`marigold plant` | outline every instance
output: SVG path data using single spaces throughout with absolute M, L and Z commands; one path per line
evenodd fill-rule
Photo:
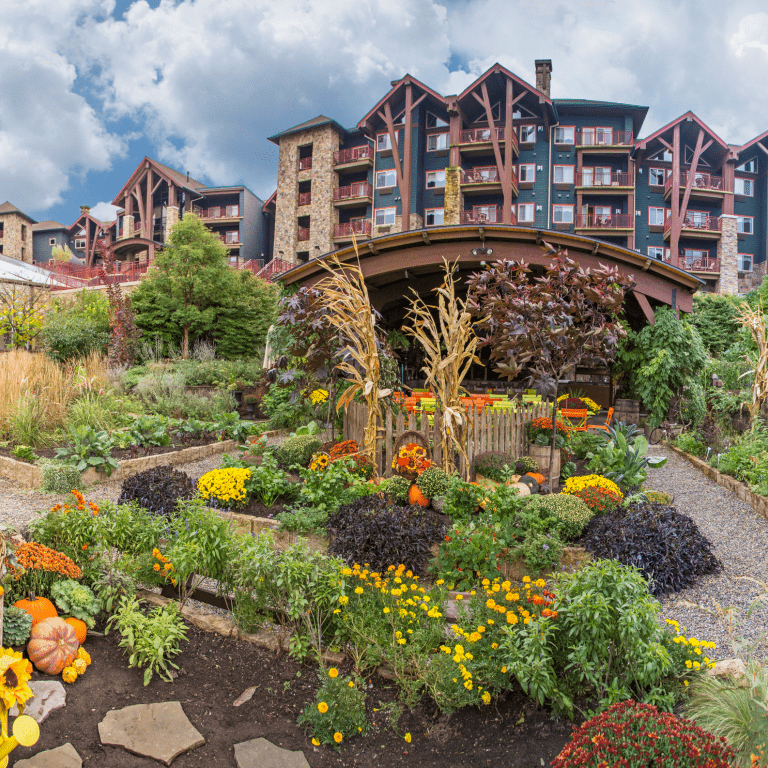
M 568 478 L 561 492 L 568 494 L 573 494 L 586 488 L 597 487 L 606 489 L 612 491 L 621 501 L 624 497 L 617 484 L 608 478 L 594 474 L 575 477 Z
M 589 486 L 573 492 L 573 495 L 581 499 L 592 511 L 595 515 L 602 515 L 616 510 L 621 503 L 622 499 L 621 495 L 608 488 L 599 486 Z
M 31 591 L 39 595 L 48 596 L 53 584 L 62 579 L 77 579 L 81 576 L 82 572 L 72 559 L 60 552 L 37 542 L 26 542 L 16 547 L 13 553 L 13 557 L 8 562 L 8 575 L 13 582 L 13 594 L 24 594 Z
M 203 499 L 212 500 L 221 504 L 226 507 L 238 506 L 244 504 L 247 498 L 246 482 L 251 478 L 251 470 L 246 468 L 227 468 L 213 470 L 203 475 L 198 481 L 198 489 Z
M 528 439 L 531 443 L 535 442 L 536 438 L 543 434 L 546 438 L 551 438 L 552 430 L 552 419 L 547 417 L 540 417 L 529 421 L 526 425 L 526 431 Z M 556 426 L 557 434 L 562 437 L 567 437 L 569 433 L 569 429 L 562 421 L 558 420 Z
M 327 402 L 330 393 L 326 390 L 321 388 L 319 388 L 312 391 L 309 396 L 312 405 L 318 405 Z

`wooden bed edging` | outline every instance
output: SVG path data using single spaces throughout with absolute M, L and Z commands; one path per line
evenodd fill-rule
M 718 485 L 732 492 L 740 499 L 749 505 L 758 514 L 768 520 L 768 497 L 753 493 L 746 484 L 729 475 L 720 472 L 706 463 L 705 461 L 685 452 L 670 443 L 666 443 L 667 447 L 690 463 L 707 477 Z

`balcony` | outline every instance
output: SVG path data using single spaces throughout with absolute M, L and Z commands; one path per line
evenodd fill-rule
M 373 147 L 368 144 L 334 152 L 334 158 L 333 162 L 335 170 L 360 170 L 372 166 L 374 155 Z
M 633 214 L 577 214 L 575 218 L 575 230 L 592 230 L 601 231 L 608 230 L 615 231 L 619 230 L 624 231 L 632 231 L 634 228 Z
M 466 195 L 479 194 L 484 194 L 502 191 L 501 178 L 496 166 L 489 166 L 485 167 L 478 167 L 461 171 L 461 192 Z M 512 190 L 514 195 L 517 196 L 518 190 L 518 181 L 516 173 L 512 169 L 511 174 Z
M 299 162 L 298 165 L 299 171 L 312 169 L 312 156 L 309 157 L 299 158 Z
M 697 172 L 694 175 L 693 183 L 691 187 L 691 197 L 702 199 L 716 199 L 720 200 L 724 197 L 725 193 L 723 181 L 723 177 L 710 174 Z M 679 188 L 681 193 L 683 193 L 688 183 L 690 173 L 687 171 L 680 173 Z M 669 199 L 671 195 L 673 183 L 673 176 L 670 174 L 665 183 L 664 192 L 665 199 Z
M 348 240 L 357 239 L 369 239 L 371 235 L 371 219 L 360 219 L 349 222 L 334 225 L 333 237 L 334 241 Z
M 706 275 L 719 275 L 720 271 L 720 258 L 714 257 L 692 258 L 688 256 L 680 256 L 676 257 L 671 257 L 666 261 L 672 265 L 690 272 Z
M 609 129 L 583 128 L 576 131 L 576 148 L 586 152 L 609 154 L 627 152 L 633 147 L 633 136 L 632 132 Z
M 493 154 L 492 128 L 478 128 L 477 129 L 463 130 L 460 133 L 459 144 L 460 151 L 464 154 Z M 504 126 L 495 128 L 497 138 L 501 146 L 505 144 L 506 139 Z M 516 134 L 512 131 L 511 140 L 515 155 L 519 154 L 518 140 Z
M 697 215 L 695 216 L 687 215 L 682 225 L 681 232 L 681 236 L 686 238 L 703 239 L 719 239 L 721 235 L 721 219 L 706 215 L 702 216 Z M 672 219 L 670 215 L 665 222 L 663 236 L 665 240 L 669 240 L 671 236 Z
M 310 236 L 310 227 L 298 227 L 297 241 L 305 241 L 309 240 Z
M 208 222 L 213 221 L 216 223 L 234 223 L 239 221 L 241 217 L 239 206 L 216 206 L 207 208 L 194 208 L 194 213 L 200 218 Z
M 367 182 L 355 182 L 349 185 L 333 189 L 333 202 L 336 207 L 340 207 L 366 205 L 372 201 L 373 189 L 371 185 Z
M 298 204 L 301 208 L 301 206 L 311 205 L 311 191 L 308 192 L 300 192 L 298 196 Z
M 602 173 L 596 172 L 592 169 L 585 169 L 576 175 L 576 189 L 585 194 L 591 193 L 605 195 L 611 195 L 616 194 L 625 195 L 633 191 L 634 185 L 632 174 L 623 172 Z
M 502 223 L 503 211 L 503 206 L 489 206 L 486 210 L 480 211 L 479 210 L 465 211 L 461 211 L 460 224 L 485 224 Z M 518 220 L 513 212 L 511 215 L 511 224 L 516 225 Z

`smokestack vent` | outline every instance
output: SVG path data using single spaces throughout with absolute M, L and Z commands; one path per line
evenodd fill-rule
M 552 60 L 535 60 L 536 80 L 536 88 L 550 98 L 550 84 L 552 68 Z

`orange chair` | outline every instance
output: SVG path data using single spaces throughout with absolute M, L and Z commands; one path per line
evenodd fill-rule
M 587 431 L 587 416 L 588 412 L 587 409 L 560 409 L 559 416 L 566 425 L 569 431 Z
M 602 430 L 607 431 L 611 423 L 612 418 L 614 413 L 614 407 L 609 408 L 606 420 L 604 424 L 591 425 L 587 425 L 587 429 L 598 429 Z

